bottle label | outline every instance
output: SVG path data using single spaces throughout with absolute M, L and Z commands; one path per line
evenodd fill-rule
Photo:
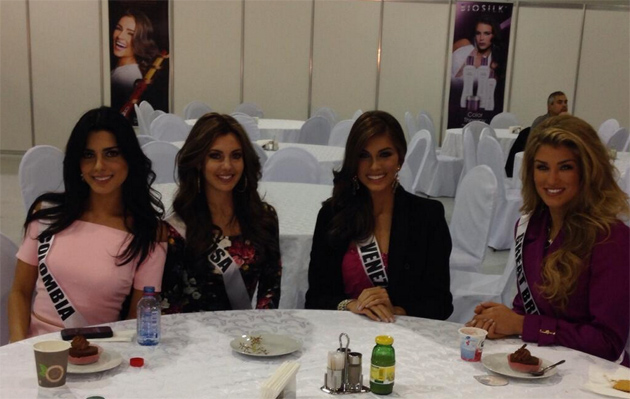
M 395 365 L 383 367 L 371 364 L 370 375 L 370 382 L 380 384 L 393 384 L 395 377 Z

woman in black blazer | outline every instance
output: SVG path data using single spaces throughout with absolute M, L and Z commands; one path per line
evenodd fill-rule
M 398 174 L 406 153 L 406 143 L 402 129 L 396 119 L 386 112 L 372 111 L 363 114 L 353 125 L 346 146 L 342 169 L 335 173 L 333 196 L 325 202 L 319 213 L 314 234 L 309 269 L 309 289 L 306 295 L 306 308 L 348 310 L 378 321 L 393 322 L 395 315 L 409 315 L 443 320 L 449 317 L 453 310 L 450 290 L 449 263 L 451 240 L 442 204 L 437 201 L 417 197 L 405 191 L 398 183 Z

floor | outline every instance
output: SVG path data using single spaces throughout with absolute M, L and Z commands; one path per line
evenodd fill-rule
M 22 202 L 18 177 L 18 172 L 21 155 L 0 154 L 0 231 L 6 235 L 16 243 L 20 243 L 23 233 L 22 226 L 25 216 L 25 210 Z M 509 251 L 494 251 L 488 248 L 484 262 L 482 266 L 482 271 L 487 274 L 501 274 L 507 262 Z M 447 221 L 450 221 L 453 209 L 454 200 L 451 198 L 437 198 L 443 203 L 445 208 Z

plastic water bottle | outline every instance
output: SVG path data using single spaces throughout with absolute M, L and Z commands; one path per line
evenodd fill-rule
M 146 346 L 153 346 L 158 344 L 161 336 L 160 325 L 161 307 L 153 286 L 145 286 L 143 296 L 138 303 L 137 308 L 137 340 L 138 344 Z

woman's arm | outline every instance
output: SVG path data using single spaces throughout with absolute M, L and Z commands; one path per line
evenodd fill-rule
M 127 319 L 136 319 L 137 317 L 137 305 L 139 301 L 142 297 L 143 295 L 143 291 L 136 289 L 134 289 L 131 297 L 129 310 L 127 315 Z
M 10 337 L 10 342 L 15 342 L 27 338 L 30 324 L 31 308 L 31 304 L 34 290 L 38 275 L 37 267 L 18 260 L 15 271 L 14 278 L 8 301 L 8 318 Z

